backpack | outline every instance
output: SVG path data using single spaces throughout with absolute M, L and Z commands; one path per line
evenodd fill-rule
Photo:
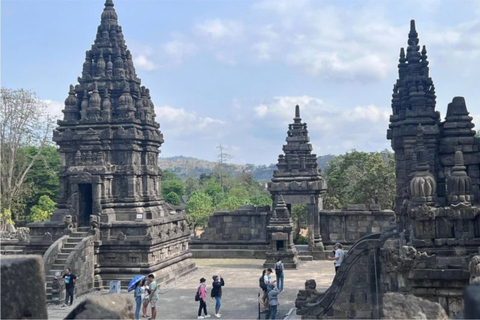
M 281 276 L 283 271 L 280 264 L 277 263 L 275 266 L 275 272 L 277 276 Z
M 259 286 L 262 290 L 266 290 L 267 288 L 267 287 L 264 281 L 264 277 L 262 275 L 259 279 Z
M 196 293 L 195 297 L 195 301 L 200 301 L 200 298 L 199 289 L 198 287 Z

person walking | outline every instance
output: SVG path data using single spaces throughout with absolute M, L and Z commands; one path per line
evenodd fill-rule
M 344 251 L 343 251 L 341 243 L 337 242 L 334 247 L 335 255 L 333 256 L 328 257 L 329 260 L 333 260 L 334 261 L 335 271 L 337 274 L 338 269 L 342 263 L 344 259 L 345 255 Z
M 211 278 L 213 278 L 212 288 L 211 295 L 212 298 L 215 298 L 216 302 L 215 309 L 215 317 L 219 318 L 222 316 L 219 312 L 221 306 L 222 288 L 225 284 L 224 280 L 221 275 L 215 275 Z
M 136 301 L 135 318 L 137 320 L 139 320 L 140 316 L 140 311 L 142 304 L 142 286 L 143 286 L 145 282 L 144 278 L 143 280 L 139 281 L 135 284 L 134 295 L 135 303 Z
M 156 319 L 157 310 L 156 309 L 156 304 L 158 300 L 158 287 L 157 282 L 153 279 L 155 278 L 154 274 L 149 274 L 148 277 L 150 283 L 149 284 L 149 288 L 150 292 L 149 297 L 149 301 L 151 308 L 151 320 Z
M 272 289 L 268 292 L 268 296 L 270 311 L 270 315 L 269 319 L 276 319 L 277 310 L 278 304 L 278 295 L 280 291 L 277 287 L 276 281 L 275 281 L 273 282 L 272 283 Z
M 74 294 L 74 290 L 75 284 L 78 278 L 75 274 L 71 273 L 71 269 L 70 268 L 66 268 L 65 273 L 60 277 L 55 277 L 56 280 L 63 278 L 65 279 L 65 288 L 66 292 L 65 303 L 61 307 L 65 307 L 69 305 L 71 306 L 73 304 Z
M 283 261 L 280 257 L 275 265 L 275 268 L 276 278 L 278 289 L 279 291 L 283 291 L 284 285 L 284 266 Z
M 196 291 L 198 291 L 200 300 L 199 299 L 198 319 L 201 319 L 208 318 L 211 316 L 207 313 L 206 300 L 207 292 L 205 283 L 206 279 L 202 277 L 200 280 L 200 284 Z M 205 316 L 200 315 L 203 309 L 204 315 Z

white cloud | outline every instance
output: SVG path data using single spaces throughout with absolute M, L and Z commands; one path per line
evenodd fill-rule
M 244 30 L 243 24 L 237 21 L 229 20 L 224 20 L 218 18 L 214 19 L 208 19 L 203 22 L 196 25 L 194 30 L 195 30 L 197 34 L 206 38 L 213 41 L 226 41 L 224 40 L 232 41 L 242 35 Z
M 58 101 L 47 99 L 43 100 L 41 100 L 46 106 L 46 110 L 47 114 L 55 119 L 63 119 L 63 115 L 62 111 L 64 108 L 64 103 Z
M 326 104 L 321 98 L 306 96 L 275 97 L 270 101 L 259 105 L 254 108 L 255 115 L 257 119 L 255 125 L 264 125 L 277 128 L 282 127 L 287 128 L 287 124 L 292 123 L 294 115 L 294 108 L 297 103 L 300 107 L 301 120 L 307 123 L 311 140 L 317 154 L 325 154 L 329 153 L 338 154 L 349 150 L 355 147 L 369 151 L 380 150 L 388 147 L 389 143 L 385 138 L 390 114 L 389 108 L 372 105 L 358 106 L 348 109 Z
M 182 108 L 176 108 L 166 105 L 164 106 L 156 107 L 155 110 L 157 116 L 157 120 L 161 125 L 165 135 L 178 136 L 186 136 L 202 132 L 202 135 L 216 135 L 219 128 L 223 127 L 226 123 L 225 121 L 209 117 L 200 117 L 194 112 L 190 112 Z
M 134 61 L 134 65 L 139 69 L 147 71 L 151 71 L 157 69 L 157 66 L 150 58 L 143 54 L 139 54 L 132 60 Z
M 196 53 L 197 49 L 196 45 L 192 42 L 186 39 L 186 37 L 181 34 L 174 33 L 172 36 L 172 40 L 167 42 L 163 45 L 163 50 L 166 55 L 169 59 L 170 62 L 174 64 L 179 65 L 188 60 L 192 56 Z

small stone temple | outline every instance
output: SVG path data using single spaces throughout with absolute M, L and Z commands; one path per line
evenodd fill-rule
M 396 223 L 385 231 L 364 236 L 353 244 L 328 290 L 322 293 L 315 291 L 315 280 L 307 280 L 304 290 L 300 291 L 296 301 L 297 313 L 305 318 L 383 318 L 382 306 L 386 293 L 395 292 L 420 297 L 440 304 L 451 317 L 458 317 L 463 307 L 462 291 L 472 281 L 480 276 L 480 193 L 480 139 L 475 137 L 474 127 L 463 97 L 455 97 L 448 106 L 445 120 L 441 121 L 440 114 L 436 109 L 436 96 L 432 79 L 429 75 L 429 64 L 425 45 L 421 50 L 414 20 L 411 20 L 407 50 L 401 49 L 398 67 L 399 75 L 393 90 L 390 124 L 387 135 L 395 152 L 397 193 L 395 210 Z
M 295 113 L 294 122 L 289 125 L 286 140 L 287 144 L 282 146 L 284 154 L 279 155 L 277 166 L 277 170 L 275 170 L 272 180 L 268 185 L 268 189 L 272 196 L 274 209 L 279 196 L 281 195 L 287 205 L 288 212 L 292 212 L 292 204 L 307 204 L 309 244 L 309 251 L 314 255 L 320 255 L 323 257 L 324 246 L 321 239 L 320 226 L 319 211 L 323 209 L 323 202 L 322 195 L 326 193 L 327 187 L 326 182 L 321 173 L 318 167 L 317 156 L 312 153 L 313 148 L 309 141 L 307 126 L 300 117 L 300 109 L 298 105 L 295 108 Z
M 59 120 L 53 138 L 58 146 L 61 159 L 60 192 L 56 210 L 49 222 L 30 224 L 30 240 L 25 251 L 43 255 L 48 285 L 54 287 L 46 293 L 51 299 L 56 292 L 63 292 L 53 280 L 55 273 L 69 267 L 83 278 L 76 289 L 82 292 L 107 286 L 111 280 L 121 281 L 123 288 L 134 275 L 154 273 L 159 283 L 168 283 L 195 269 L 189 250 L 190 229 L 184 213 L 178 213 L 166 204 L 161 193 L 161 171 L 157 164 L 159 149 L 164 140 L 155 117 L 154 105 L 151 99 L 149 89 L 143 86 L 135 71 L 132 55 L 127 48 L 112 0 L 106 0 L 94 43 L 86 52 L 81 75 L 76 86 L 71 85 L 65 104 L 63 120 Z

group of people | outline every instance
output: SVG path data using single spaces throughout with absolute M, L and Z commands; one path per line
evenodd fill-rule
M 273 270 L 270 268 L 263 270 L 262 275 L 259 280 L 259 285 L 263 292 L 262 300 L 264 311 L 268 311 L 268 319 L 276 319 L 278 303 L 278 294 L 284 290 L 284 265 L 282 259 L 278 259 L 275 265 L 275 272 L 276 280 L 272 279 Z M 135 285 L 134 296 L 136 302 L 135 319 L 140 319 L 140 311 L 142 308 L 142 317 L 148 318 L 147 311 L 149 303 L 151 308 L 151 315 L 150 319 L 156 319 L 157 312 L 156 307 L 158 299 L 158 286 L 154 275 L 150 274 L 147 278 L 140 281 Z M 207 311 L 207 292 L 206 279 L 202 277 L 195 296 L 195 300 L 199 302 L 198 319 L 210 318 L 210 316 Z M 211 297 L 215 299 L 215 317 L 220 318 L 221 316 L 220 312 L 222 292 L 222 288 L 225 284 L 223 277 L 220 275 L 214 275 L 212 284 Z M 65 283 L 66 294 L 65 303 L 63 306 L 72 305 L 73 301 L 74 287 L 78 278 L 68 267 L 63 276 L 54 279 L 65 278 Z M 327 258 L 332 261 L 333 259 L 336 273 L 345 258 L 345 254 L 340 243 L 336 243 L 334 247 L 334 255 Z
M 134 291 L 134 296 L 136 304 L 135 317 L 138 320 L 140 317 L 140 309 L 142 309 L 142 317 L 148 318 L 147 311 L 148 306 L 150 303 L 151 311 L 151 319 L 156 319 L 157 309 L 156 311 L 156 306 L 158 299 L 158 286 L 154 275 L 150 274 L 147 278 L 140 281 L 136 284 Z
M 207 306 L 206 302 L 207 292 L 206 279 L 202 277 L 200 280 L 200 284 L 197 289 L 195 297 L 195 301 L 199 301 L 198 318 L 199 319 L 209 318 L 210 316 L 207 311 Z M 211 298 L 215 298 L 215 317 L 220 318 L 221 316 L 220 312 L 221 304 L 222 292 L 222 288 L 225 284 L 223 277 L 220 275 L 215 275 L 212 277 L 213 281 L 212 283 Z M 204 315 L 202 317 L 202 310 Z
M 278 259 L 275 265 L 275 271 L 276 279 L 273 281 L 272 276 L 273 270 L 270 268 L 263 270 L 262 275 L 259 280 L 259 286 L 263 291 L 263 295 L 262 300 L 264 311 L 267 311 L 267 319 L 276 319 L 278 304 L 278 294 L 283 291 L 284 285 L 284 265 L 282 259 Z

